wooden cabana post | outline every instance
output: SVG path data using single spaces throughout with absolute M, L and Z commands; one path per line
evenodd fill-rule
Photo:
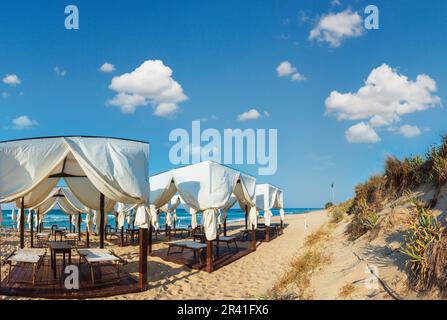
M 226 238 L 227 234 L 227 218 L 226 216 L 223 222 L 224 231 L 224 235 Z
M 33 210 L 30 210 L 30 247 L 32 248 L 34 247 L 34 243 L 33 239 L 34 235 L 34 224 L 33 220 L 34 220 L 33 214 Z
M 24 207 L 24 197 L 22 197 L 21 202 L 20 222 L 20 247 L 22 250 L 25 246 L 24 241 L 24 234 L 25 228 L 24 230 L 25 223 L 24 225 L 25 220 Z
M 213 271 L 213 246 L 212 241 L 211 241 L 207 239 L 206 242 L 207 247 L 206 248 L 206 271 L 210 273 Z
M 90 236 L 88 228 L 87 227 L 86 234 L 86 245 L 88 249 L 90 246 Z
M 139 273 L 138 286 L 141 291 L 145 291 L 148 287 L 147 270 L 148 246 L 148 229 L 146 228 L 140 228 L 139 231 Z
M 270 241 L 270 226 L 267 226 L 266 224 L 265 229 L 265 241 L 268 242 Z
M 153 228 L 152 224 L 150 224 L 149 229 L 148 242 L 149 240 L 148 245 L 148 254 L 151 255 L 152 253 L 152 242 Z
M 102 249 L 104 248 L 104 244 L 105 226 L 105 217 L 104 206 L 105 198 L 103 194 L 101 192 L 100 197 L 100 248 Z
M 38 208 L 36 215 L 37 215 L 36 217 L 37 221 L 35 222 L 37 222 L 37 226 L 36 230 L 39 234 L 40 230 L 39 232 L 40 226 L 40 211 Z
M 81 238 L 81 223 L 82 217 L 80 211 L 78 214 L 78 221 L 77 225 L 78 233 L 78 239 L 80 242 Z
M 256 225 L 252 224 L 252 234 L 251 232 L 252 238 L 251 240 L 252 244 L 252 248 L 255 252 L 256 250 L 256 231 L 255 226 Z M 247 219 L 249 212 L 248 205 L 245 205 L 245 209 L 246 219 Z

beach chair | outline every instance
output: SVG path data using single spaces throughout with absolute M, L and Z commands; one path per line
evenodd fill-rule
M 36 240 L 37 238 L 36 245 L 34 245 L 38 248 L 44 248 L 48 247 L 51 235 L 49 232 L 42 232 L 36 234 Z
M 32 266 L 32 280 L 31 282 L 34 288 L 35 284 L 35 280 L 37 271 L 43 263 L 44 258 L 46 254 L 46 250 L 42 248 L 33 248 L 31 249 L 20 249 L 12 253 L 5 258 L 5 262 L 9 265 L 8 280 L 8 284 L 10 281 L 10 279 L 13 263 L 15 268 L 30 265 Z
M 77 251 L 80 257 L 80 263 L 85 262 L 89 267 L 91 272 L 91 276 L 92 284 L 95 284 L 94 267 L 98 267 L 110 265 L 116 267 L 117 272 L 117 276 L 118 282 L 120 279 L 120 264 L 126 264 L 125 260 L 121 258 L 115 254 L 111 251 L 104 249 L 78 249 Z
M 74 247 L 78 247 L 77 246 L 78 243 L 79 237 L 78 233 L 67 233 L 65 234 L 64 235 L 65 241 Z
M 226 243 L 227 247 L 230 248 L 230 245 L 232 242 L 235 246 L 237 250 L 238 248 L 237 242 L 236 240 L 237 238 L 233 236 L 219 236 L 219 240 L 216 239 L 213 241 L 217 242 L 217 241 L 221 242 Z
M 168 242 L 168 248 L 167 255 L 177 253 L 183 253 L 185 249 L 191 250 L 193 252 L 194 258 L 194 259 L 200 263 L 200 266 L 204 266 L 203 265 L 201 257 L 201 252 L 207 248 L 207 245 L 202 243 L 198 243 L 194 241 L 176 241 L 172 242 Z M 181 249 L 181 251 L 179 252 L 171 252 L 171 249 L 176 247 Z

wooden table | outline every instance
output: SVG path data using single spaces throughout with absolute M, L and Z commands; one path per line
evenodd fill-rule
M 55 280 L 57 277 L 57 254 L 63 254 L 63 267 L 65 271 L 66 264 L 65 255 L 68 254 L 69 264 L 70 266 L 71 264 L 71 254 L 72 246 L 69 244 L 65 242 L 50 242 L 49 246 L 51 251 L 51 266 L 53 270 Z

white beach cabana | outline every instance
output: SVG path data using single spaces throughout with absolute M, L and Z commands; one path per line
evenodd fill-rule
M 266 241 L 269 241 L 269 235 L 271 222 L 271 218 L 273 215 L 271 209 L 278 209 L 280 212 L 281 230 L 283 227 L 284 217 L 285 215 L 284 210 L 283 193 L 282 189 L 272 185 L 268 184 L 260 184 L 256 186 L 256 205 L 257 209 L 263 211 L 264 220 L 265 224 L 265 233 Z
M 59 207 L 61 211 L 68 215 L 72 224 L 77 228 L 78 234 L 78 240 L 81 240 L 81 228 L 82 214 L 86 214 L 86 218 L 85 220 L 87 227 L 86 238 L 87 242 L 87 246 L 89 246 L 89 233 L 92 231 L 89 228 L 89 219 L 91 222 L 90 209 L 87 207 L 79 200 L 75 196 L 68 187 L 56 187 L 42 203 L 31 209 L 36 212 L 37 217 L 36 221 L 38 227 L 38 231 L 42 229 L 43 221 L 44 217 L 52 210 L 56 207 Z M 31 227 L 31 241 L 33 241 L 32 231 Z
M 143 263 L 144 254 L 144 246 L 147 236 L 147 224 L 150 220 L 149 211 L 145 207 L 149 202 L 149 179 L 148 175 L 149 155 L 149 143 L 122 139 L 98 137 L 70 136 L 68 137 L 58 137 L 38 138 L 0 142 L 0 203 L 8 203 L 15 202 L 20 211 L 20 221 L 24 222 L 24 209 L 31 209 L 42 203 L 54 189 L 60 179 L 64 179 L 69 188 L 75 196 L 84 206 L 100 212 L 101 219 L 100 248 L 104 247 L 104 215 L 106 211 L 111 211 L 116 202 L 138 205 L 137 218 L 142 233 L 146 232 L 146 236 L 140 236 L 140 272 L 147 272 L 146 258 Z M 24 223 L 20 223 L 20 247 L 24 248 Z M 146 287 L 148 281 L 142 280 L 145 275 L 140 280 L 140 285 Z
M 202 212 L 202 223 L 207 243 L 207 264 L 206 268 L 210 273 L 213 269 L 212 256 L 212 241 L 218 237 L 218 218 L 219 210 L 226 208 L 235 200 L 231 196 L 233 195 L 249 215 L 250 222 L 252 226 L 253 244 L 253 250 L 256 246 L 255 232 L 257 221 L 255 199 L 255 193 L 256 179 L 250 176 L 228 167 L 212 161 L 206 161 L 199 163 L 179 168 L 151 177 L 151 192 L 153 203 L 156 207 L 162 207 L 177 193 L 185 203 L 188 210 L 192 213 Z

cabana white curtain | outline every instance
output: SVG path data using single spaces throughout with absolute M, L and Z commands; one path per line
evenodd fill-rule
M 197 212 L 202 212 L 202 223 L 204 227 L 206 237 L 209 241 L 216 239 L 217 233 L 218 210 L 227 206 L 233 201 L 231 197 L 233 194 L 238 201 L 243 204 L 255 208 L 255 190 L 256 182 L 255 178 L 220 164 L 210 161 L 203 162 L 180 168 L 152 177 L 151 178 L 151 191 L 156 190 L 161 190 L 157 193 L 153 194 L 154 198 L 158 194 L 159 203 L 155 203 L 155 198 L 153 204 L 162 206 L 168 202 L 177 191 L 181 198 L 186 203 L 190 210 L 193 209 Z
M 86 206 L 96 210 L 100 210 L 99 193 L 104 194 L 106 201 L 105 210 L 109 211 L 113 208 L 114 202 L 121 202 L 131 204 L 147 204 L 149 199 L 148 174 L 149 146 L 145 143 L 108 138 L 68 137 L 57 137 L 6 142 L 0 143 L 0 203 L 16 202 L 17 207 L 21 206 L 20 199 L 24 197 L 24 208 L 33 208 L 42 202 L 56 185 L 59 178 L 48 177 L 60 173 L 85 177 L 68 177 L 64 178 L 76 197 Z
M 166 225 L 170 227 L 172 226 L 175 213 L 176 209 L 177 209 L 181 202 L 180 198 L 177 194 L 166 204 L 160 208 L 160 212 L 161 211 L 166 213 Z
M 271 209 L 279 209 L 281 221 L 284 221 L 284 213 L 283 194 L 282 190 L 272 185 L 268 184 L 261 184 L 256 186 L 256 206 L 258 210 L 264 211 L 265 226 L 270 226 L 272 214 Z

